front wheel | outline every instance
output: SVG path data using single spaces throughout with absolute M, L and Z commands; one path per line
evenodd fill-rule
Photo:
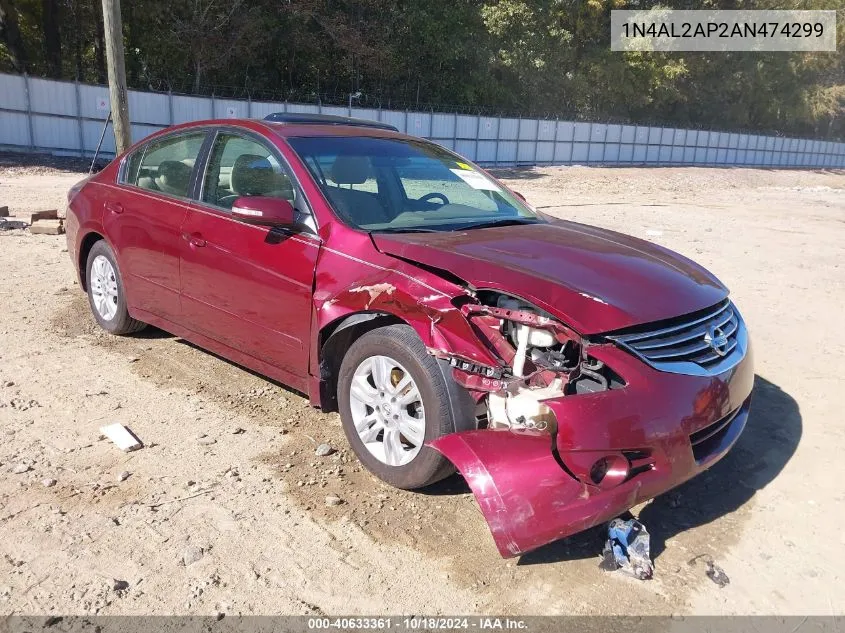
M 442 370 L 437 360 L 430 355 L 412 328 L 405 325 L 394 325 L 374 330 L 364 335 L 350 347 L 341 365 L 338 383 L 338 400 L 344 431 L 351 446 L 363 464 L 378 477 L 397 488 L 408 489 L 420 488 L 440 480 L 454 472 L 453 465 L 439 453 L 423 444 L 441 436 L 459 430 L 466 430 L 474 420 L 468 394 L 455 384 L 450 373 Z

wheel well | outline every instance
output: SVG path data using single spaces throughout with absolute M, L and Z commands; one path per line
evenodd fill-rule
M 337 394 L 337 380 L 341 364 L 346 353 L 353 343 L 366 333 L 378 328 L 396 324 L 407 324 L 401 319 L 391 314 L 378 312 L 366 312 L 349 315 L 325 327 L 320 334 L 319 359 L 320 381 L 320 394 L 321 410 L 326 411 L 338 411 Z
M 103 236 L 95 232 L 89 232 L 83 239 L 79 251 L 79 258 L 78 262 L 79 276 L 82 289 L 87 291 L 87 281 L 86 279 L 88 254 L 95 243 L 103 239 Z

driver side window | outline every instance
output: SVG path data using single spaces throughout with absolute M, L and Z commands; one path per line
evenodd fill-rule
M 202 193 L 202 201 L 211 205 L 227 209 L 231 209 L 235 200 L 243 196 L 259 196 L 283 198 L 295 206 L 296 198 L 296 190 L 286 172 L 274 154 L 263 144 L 251 139 L 231 134 L 222 133 L 217 136 L 211 152 Z

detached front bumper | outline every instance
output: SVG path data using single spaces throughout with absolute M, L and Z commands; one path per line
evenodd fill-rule
M 625 388 L 590 394 L 571 395 L 545 401 L 557 418 L 556 437 L 541 432 L 487 429 L 451 434 L 430 443 L 457 467 L 474 493 L 502 557 L 515 556 L 609 520 L 641 502 L 654 497 L 690 479 L 722 458 L 736 441 L 747 423 L 754 377 L 750 345 L 743 360 L 727 372 L 712 376 L 693 376 L 659 372 L 611 344 L 591 348 L 590 354 L 606 363 L 627 380 Z M 590 466 L 605 456 L 626 460 L 629 468 L 626 476 L 613 484 L 595 485 L 590 478 Z

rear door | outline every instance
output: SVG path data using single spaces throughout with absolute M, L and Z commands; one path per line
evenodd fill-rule
M 180 297 L 179 256 L 183 244 L 181 228 L 191 206 L 190 193 L 197 169 L 196 162 L 209 131 L 195 130 L 158 138 L 139 148 L 125 159 L 117 187 L 110 189 L 105 206 L 104 227 L 111 242 L 115 246 L 128 299 L 132 307 L 178 323 L 181 313 Z
M 208 154 L 195 206 L 188 213 L 182 229 L 184 238 L 181 255 L 181 293 L 187 327 L 270 364 L 291 375 L 290 383 L 296 385 L 307 376 L 313 281 L 320 241 L 308 206 L 282 157 L 267 139 L 235 128 L 218 131 Z M 302 223 L 296 231 L 285 231 L 241 223 L 231 217 L 231 208 L 236 197 L 252 195 L 286 198 L 293 204 Z

